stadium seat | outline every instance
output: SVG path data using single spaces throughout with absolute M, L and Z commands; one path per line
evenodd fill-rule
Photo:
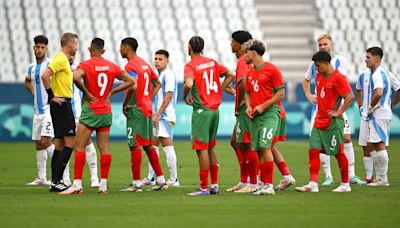
M 372 0 L 364 0 L 364 2 L 365 6 L 366 6 L 371 9 L 373 8 L 375 9 L 379 7 L 380 5 L 380 1 Z
M 155 3 L 158 8 L 160 9 L 164 9 L 166 7 L 170 7 L 171 5 L 171 4 L 170 0 L 157 0 Z
M 222 0 L 222 6 L 226 8 L 233 7 L 237 7 L 238 5 L 237 6 L 237 1 L 235 0 Z
M 347 8 L 347 0 L 334 0 L 331 2 L 331 6 L 332 6 L 338 10 L 339 11 L 344 8 Z
M 120 8 L 121 3 L 122 5 L 121 0 L 108 0 L 106 1 L 105 1 L 107 8 L 112 8 L 117 7 L 115 8 Z
M 357 8 L 362 8 L 364 3 L 363 4 L 363 0 L 350 0 L 349 2 L 348 0 L 348 5 L 354 9 Z

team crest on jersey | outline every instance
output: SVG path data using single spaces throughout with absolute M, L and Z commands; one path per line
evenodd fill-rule
M 260 74 L 259 78 L 261 79 L 259 80 L 263 80 L 265 77 L 265 75 L 264 74 Z
M 329 81 L 326 85 L 326 88 L 332 88 L 333 86 L 334 85 L 330 82 Z

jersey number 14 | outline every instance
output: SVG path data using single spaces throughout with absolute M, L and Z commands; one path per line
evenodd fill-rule
M 215 91 L 213 92 L 218 93 L 218 87 L 217 82 L 213 80 L 213 71 L 211 68 L 209 78 L 207 72 L 208 71 L 204 71 L 203 76 L 204 81 L 205 79 L 206 89 L 207 95 L 210 95 L 211 91 Z

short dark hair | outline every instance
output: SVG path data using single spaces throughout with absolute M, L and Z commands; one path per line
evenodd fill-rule
M 34 40 L 35 45 L 41 43 L 39 44 L 43 44 L 48 45 L 48 38 L 46 36 L 42 35 L 37 35 L 39 36 L 34 37 L 33 41 Z
M 189 44 L 191 47 L 193 51 L 193 52 L 198 53 L 202 53 L 204 48 L 204 39 L 199 36 L 194 36 L 190 39 Z
M 132 37 L 129 37 L 124 39 L 121 42 L 122 45 L 128 45 L 132 50 L 136 52 L 138 47 L 138 43 L 136 39 Z
M 261 56 L 264 55 L 266 49 L 264 43 L 262 41 L 253 39 L 251 39 L 249 40 L 243 44 L 243 47 L 244 51 L 250 50 L 254 51 Z
M 313 55 L 312 60 L 313 61 L 318 61 L 330 63 L 331 59 L 331 57 L 329 53 L 325 51 L 319 51 Z
M 252 35 L 247 31 L 241 30 L 239 30 L 232 33 L 232 39 L 236 41 L 240 44 L 242 44 L 246 42 L 251 39 L 252 39 Z
M 383 50 L 379 47 L 378 47 L 374 46 L 376 47 L 371 47 L 366 50 L 366 52 L 370 53 L 375 56 L 379 56 L 381 59 L 383 56 Z
M 105 43 L 103 39 L 97 37 L 93 39 L 91 43 L 91 48 L 93 48 L 99 50 L 103 50 L 104 48 Z
M 68 33 L 64 33 L 61 38 L 61 47 L 65 47 L 67 45 L 71 42 L 72 42 L 74 38 L 79 39 L 77 34 L 73 33 L 66 32 Z
M 163 49 L 159 49 L 161 50 L 158 50 L 154 53 L 157 54 L 164 55 L 168 60 L 169 56 L 169 52 Z

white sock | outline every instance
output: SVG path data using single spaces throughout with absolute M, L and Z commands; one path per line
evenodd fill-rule
M 43 180 L 47 181 L 46 168 L 47 154 L 46 150 L 37 150 L 36 153 L 37 164 L 38 174 L 38 178 L 42 179 Z
M 66 166 L 63 174 L 63 178 L 64 184 L 69 185 L 70 185 L 71 181 L 70 178 L 69 167 L 69 163 L 70 165 L 69 160 Z
M 76 179 L 73 181 L 73 185 L 77 186 L 78 187 L 82 188 L 82 180 Z
M 148 173 L 147 177 L 149 180 L 153 179 L 154 176 L 155 178 L 155 171 L 153 169 L 151 164 L 150 163 L 149 161 L 148 163 Z M 159 154 L 159 148 L 158 146 L 154 146 L 155 149 L 158 156 L 159 157 L 160 157 Z
M 164 176 L 163 175 L 161 176 L 157 176 L 156 179 L 157 183 L 162 184 L 160 183 L 165 183 L 166 182 Z
M 388 182 L 387 171 L 388 173 L 388 166 L 389 160 L 387 150 L 383 150 L 381 151 L 377 151 L 376 154 L 377 163 L 379 168 L 379 172 L 377 169 L 377 175 L 378 179 L 384 182 Z
M 344 144 L 344 151 L 346 156 L 348 160 L 348 168 L 349 178 L 351 178 L 355 176 L 355 159 L 353 146 L 352 142 L 349 142 Z
M 56 145 L 52 144 L 47 148 L 46 147 L 47 154 L 49 158 L 52 158 L 54 152 L 55 146 Z
M 326 179 L 327 178 L 330 177 L 332 178 L 332 176 L 330 164 L 330 159 L 329 155 L 322 153 L 320 153 L 320 159 L 323 170 L 325 174 Z
M 370 152 L 370 155 L 373 162 L 373 166 L 375 169 L 376 177 L 378 177 L 378 171 L 379 173 L 378 168 L 379 164 L 377 164 L 377 160 L 376 155 L 377 157 L 377 153 L 374 149 L 374 151 Z
M 137 187 L 140 187 L 141 185 L 141 180 L 132 180 L 132 184 Z
M 175 181 L 178 179 L 177 170 L 177 159 L 175 151 L 173 146 L 165 146 L 167 147 L 163 147 L 164 152 L 165 152 L 167 163 L 168 168 L 170 173 L 170 179 Z
M 372 157 L 368 157 L 364 156 L 363 158 L 365 171 L 366 173 L 366 178 L 368 179 L 372 179 L 373 171 L 373 161 Z
M 91 179 L 98 179 L 97 159 L 97 156 L 95 147 L 93 143 L 92 141 L 92 143 L 88 145 L 85 147 L 86 159 L 87 163 L 89 166 L 91 177 Z

